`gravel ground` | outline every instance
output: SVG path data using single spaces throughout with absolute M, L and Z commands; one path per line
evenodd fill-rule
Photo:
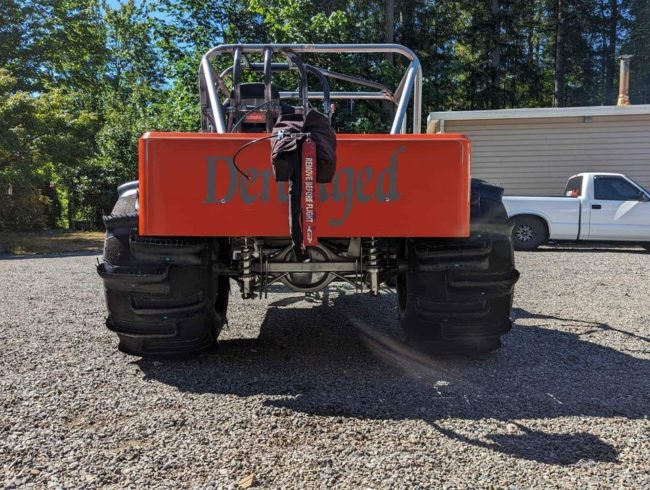
M 378 299 L 357 295 L 345 287 L 333 287 L 319 297 L 309 298 L 277 288 L 267 299 L 243 302 L 232 294 L 229 323 L 218 349 L 186 361 L 146 361 L 117 352 L 115 337 L 103 326 L 104 306 L 101 282 L 94 270 L 95 255 L 0 260 L 0 334 L 4 347 L 0 370 L 2 410 L 0 448 L 2 479 L 7 487 L 178 486 L 236 488 L 251 474 L 254 486 L 268 488 L 532 488 L 581 487 L 650 488 L 650 255 L 636 250 L 550 249 L 518 254 L 521 275 L 513 312 L 517 323 L 500 351 L 484 359 L 424 359 L 403 346 L 396 328 L 395 294 L 388 292 Z

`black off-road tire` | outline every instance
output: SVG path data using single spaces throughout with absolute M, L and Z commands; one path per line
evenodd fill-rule
M 542 219 L 534 216 L 517 216 L 512 219 L 513 224 L 512 233 L 512 238 L 514 249 L 520 251 L 531 251 L 535 250 L 541 245 L 547 242 L 548 238 L 548 234 L 545 224 Z
M 105 216 L 106 234 L 102 263 L 98 265 L 98 273 L 103 279 L 108 312 L 107 327 L 118 335 L 120 350 L 128 354 L 157 357 L 182 356 L 195 353 L 213 345 L 225 322 L 229 292 L 228 277 L 215 277 L 212 272 L 210 257 L 214 251 L 210 240 L 189 238 L 162 238 L 140 237 L 138 233 L 138 213 L 135 206 L 137 195 L 132 193 L 120 198 L 109 216 Z
M 405 249 L 409 271 L 398 275 L 397 282 L 399 322 L 408 342 L 417 349 L 433 354 L 481 355 L 501 347 L 500 337 L 511 329 L 510 315 L 515 284 L 520 275 L 514 266 L 514 255 L 511 240 L 511 225 L 502 202 L 502 189 L 482 181 L 472 179 L 471 195 L 471 236 L 465 239 L 411 239 L 406 242 Z

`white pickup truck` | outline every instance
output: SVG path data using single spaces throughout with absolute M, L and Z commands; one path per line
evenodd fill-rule
M 638 244 L 650 251 L 650 192 L 625 175 L 612 173 L 581 173 L 570 178 L 567 183 L 563 197 L 504 197 L 503 201 L 509 215 L 513 222 L 513 242 L 516 250 L 533 250 L 549 240 L 617 242 L 625 242 Z

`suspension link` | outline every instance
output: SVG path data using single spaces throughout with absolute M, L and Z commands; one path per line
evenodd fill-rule
M 379 250 L 377 247 L 376 241 L 374 237 L 372 237 L 369 242 L 369 246 L 367 252 L 366 269 L 368 276 L 368 281 L 371 295 L 376 296 L 379 294 L 379 275 L 381 258 Z
M 253 297 L 254 276 L 252 273 L 252 254 L 253 250 L 249 244 L 249 237 L 244 237 L 244 244 L 242 248 L 240 257 L 241 259 L 241 291 L 242 299 L 248 299 Z

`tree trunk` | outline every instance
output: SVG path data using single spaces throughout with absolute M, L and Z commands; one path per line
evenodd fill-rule
M 390 44 L 394 43 L 395 7 L 395 0 L 385 0 L 384 5 L 384 43 Z M 393 64 L 394 57 L 393 53 L 386 53 L 385 56 L 386 60 L 391 64 Z
M 554 86 L 553 107 L 564 107 L 565 103 L 565 53 L 564 38 L 566 14 L 566 0 L 557 0 L 556 7 L 556 25 L 555 48 L 555 61 Z
M 492 0 L 491 5 L 491 10 L 493 22 L 493 30 L 492 34 L 493 38 L 493 44 L 490 59 L 491 74 L 490 103 L 492 109 L 499 109 L 501 105 L 500 98 L 500 79 L 501 51 L 501 44 L 500 40 L 501 34 L 500 4 L 499 0 Z
M 606 74 L 604 100 L 605 105 L 615 104 L 617 95 L 615 86 L 616 74 L 616 51 L 618 24 L 618 0 L 610 0 L 610 16 L 608 20 L 608 39 L 606 55 L 605 72 Z
M 74 193 L 70 187 L 68 194 L 68 204 L 67 208 L 68 220 L 68 227 L 69 231 L 74 229 L 74 224 L 76 211 L 75 206 L 75 201 L 76 197 Z
M 385 0 L 384 5 L 384 43 L 390 44 L 394 43 L 395 10 L 395 0 Z M 393 103 L 389 101 L 382 101 L 382 111 L 386 120 L 392 121 L 395 113 L 395 108 Z M 389 64 L 394 65 L 394 53 L 385 53 L 385 58 Z

